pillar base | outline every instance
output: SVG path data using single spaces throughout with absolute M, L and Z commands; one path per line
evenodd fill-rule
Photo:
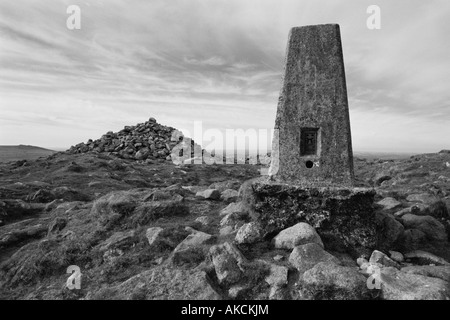
M 266 238 L 272 237 L 282 230 L 301 222 L 305 222 L 314 227 L 321 237 L 327 250 L 345 252 L 354 256 L 369 255 L 377 244 L 377 238 L 376 225 L 373 205 L 375 193 L 375 189 L 344 187 L 317 187 L 286 184 L 270 181 L 266 178 L 261 178 L 244 183 L 241 193 L 243 202 L 250 211 L 252 219 L 260 223 Z

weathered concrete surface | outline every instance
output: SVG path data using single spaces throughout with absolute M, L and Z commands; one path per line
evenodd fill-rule
M 272 150 L 272 161 L 269 175 L 281 182 L 299 182 L 316 186 L 338 185 L 349 186 L 353 185 L 353 161 L 349 115 L 344 66 L 339 25 L 335 24 L 327 24 L 292 28 L 289 35 L 282 89 L 280 94 L 275 124 L 275 131 Z
M 242 204 L 254 220 L 259 222 L 264 237 L 269 238 L 274 236 L 279 232 L 300 222 L 306 222 L 316 229 L 324 244 L 326 250 L 345 251 L 356 257 L 363 254 L 369 257 L 371 252 L 376 248 L 378 239 L 373 203 L 375 193 L 374 189 L 354 188 L 310 188 L 267 181 L 268 179 L 261 178 L 248 183 L 244 184 L 240 192 L 242 197 Z

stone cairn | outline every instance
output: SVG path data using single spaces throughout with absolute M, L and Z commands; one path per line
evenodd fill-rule
M 194 157 L 194 149 L 202 148 L 191 139 L 183 136 L 182 132 L 174 128 L 158 124 L 154 118 L 150 118 L 147 122 L 138 124 L 134 126 L 126 126 L 121 131 L 114 133 L 111 131 L 103 135 L 100 139 L 94 140 L 90 139 L 85 143 L 83 142 L 71 147 L 67 152 L 72 154 L 93 152 L 98 153 L 107 153 L 124 159 L 139 160 L 155 160 L 159 159 L 166 160 L 171 160 L 171 154 L 174 147 L 180 144 L 191 144 L 191 157 Z

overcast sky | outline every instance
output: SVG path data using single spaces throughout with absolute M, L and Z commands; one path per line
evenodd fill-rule
M 384 1 L 344 0 L 285 1 L 275 0 L 144 0 L 70 1 L 45 0 L 35 1 L 15 0 L 0 2 L 0 145 L 29 144 L 52 148 L 56 147 L 67 148 L 80 142 L 98 138 L 107 131 L 118 131 L 124 126 L 143 122 L 153 116 L 160 123 L 178 128 L 191 128 L 194 121 L 203 121 L 204 129 L 273 128 L 279 92 L 288 32 L 291 27 L 314 24 L 339 23 L 341 27 L 354 150 L 424 152 L 436 152 L 450 146 L 450 0 L 388 0 Z M 67 7 L 74 4 L 81 7 L 81 30 L 70 30 L 66 28 Z M 368 30 L 366 7 L 376 3 L 381 9 L 381 30 Z

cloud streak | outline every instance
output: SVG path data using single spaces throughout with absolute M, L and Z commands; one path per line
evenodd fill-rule
M 364 0 L 278 1 L 267 0 L 153 1 L 42 1 L 19 0 L 0 4 L 0 125 L 0 144 L 30 144 L 67 147 L 110 130 L 119 130 L 122 126 L 144 121 L 152 116 L 165 124 L 177 127 L 189 127 L 194 121 L 203 120 L 205 128 L 273 128 L 288 32 L 292 26 L 337 22 L 341 25 L 355 149 L 395 149 L 398 143 L 407 151 L 421 152 L 449 146 L 445 136 L 450 136 L 448 123 L 450 94 L 448 80 L 450 45 L 446 40 L 450 30 L 446 19 L 450 14 L 450 4 L 444 0 L 434 0 L 426 3 L 417 0 L 377 1 L 382 10 L 382 29 L 375 31 L 366 29 L 366 7 L 372 3 Z M 71 31 L 66 28 L 66 7 L 75 4 L 81 6 L 82 30 Z M 404 135 L 415 138 L 402 140 L 385 138 Z

